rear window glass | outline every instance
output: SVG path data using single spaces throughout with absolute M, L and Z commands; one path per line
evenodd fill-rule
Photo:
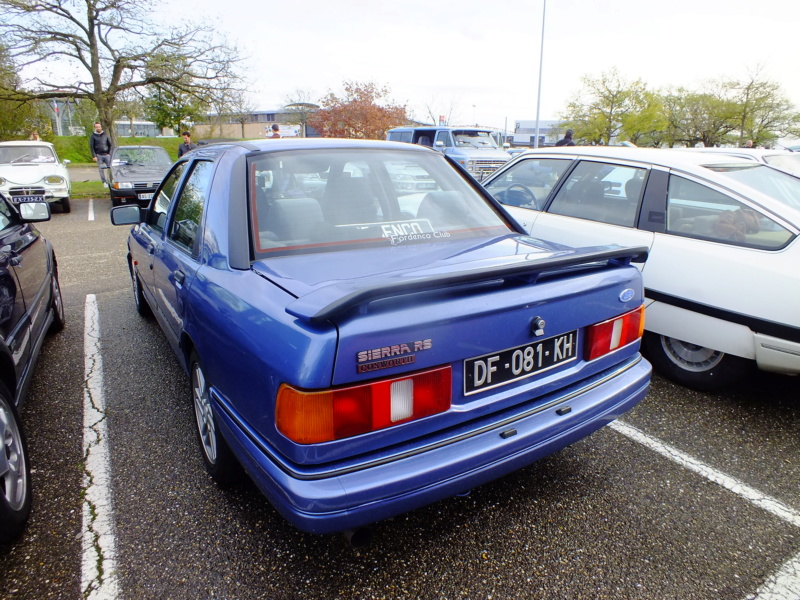
M 504 235 L 513 231 L 508 222 L 437 153 L 361 150 L 321 150 L 296 152 L 269 152 L 254 156 L 249 161 L 249 194 L 254 252 L 256 256 L 287 252 L 330 251 L 354 245 L 380 245 L 389 246 L 445 242 L 478 237 Z

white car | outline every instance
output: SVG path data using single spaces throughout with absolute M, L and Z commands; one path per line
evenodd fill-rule
M 613 147 L 566 147 L 534 150 L 521 155 L 484 181 L 484 185 L 534 237 L 580 246 L 614 243 L 651 249 L 643 269 L 646 296 L 646 333 L 643 345 L 650 360 L 661 373 L 685 385 L 705 391 L 733 383 L 754 363 L 763 370 L 791 374 L 800 372 L 800 179 L 760 163 L 719 154 L 669 150 Z
M 9 141 L 0 143 L 0 193 L 13 203 L 46 201 L 59 204 L 63 212 L 70 212 L 70 181 L 67 168 L 68 160 L 60 161 L 51 143 L 39 141 Z

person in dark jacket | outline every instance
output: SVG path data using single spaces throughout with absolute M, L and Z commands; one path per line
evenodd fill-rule
M 573 140 L 573 130 L 567 129 L 563 139 L 558 140 L 555 144 L 555 146 L 574 146 L 576 145 Z
M 92 158 L 98 165 L 101 182 L 106 183 L 104 168 L 110 168 L 111 162 L 110 158 L 112 147 L 111 141 L 107 133 L 103 131 L 102 126 L 100 122 L 95 122 L 94 125 L 95 132 L 91 134 L 89 142 Z
M 178 158 L 182 157 L 185 154 L 197 148 L 197 144 L 193 143 L 191 140 L 191 135 L 188 131 L 184 131 L 182 135 L 184 141 L 178 148 Z

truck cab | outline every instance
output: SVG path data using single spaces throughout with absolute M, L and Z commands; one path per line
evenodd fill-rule
M 397 127 L 388 131 L 386 140 L 411 143 L 430 147 L 451 157 L 466 168 L 477 180 L 481 181 L 508 161 L 511 157 L 505 150 L 499 147 L 494 136 L 495 131 L 489 128 L 469 127 L 420 126 L 422 127 Z

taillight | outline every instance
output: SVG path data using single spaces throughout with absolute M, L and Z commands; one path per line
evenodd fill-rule
M 306 391 L 284 384 L 279 388 L 276 407 L 276 422 L 278 430 L 292 440 L 302 444 L 319 443 L 353 436 L 381 429 L 449 410 L 451 403 L 451 367 L 444 367 L 407 376 L 373 382 L 352 387 L 319 391 Z
M 588 327 L 586 333 L 586 340 L 584 348 L 584 357 L 587 362 L 593 360 L 631 343 L 642 337 L 644 329 L 644 305 L 620 316 Z

